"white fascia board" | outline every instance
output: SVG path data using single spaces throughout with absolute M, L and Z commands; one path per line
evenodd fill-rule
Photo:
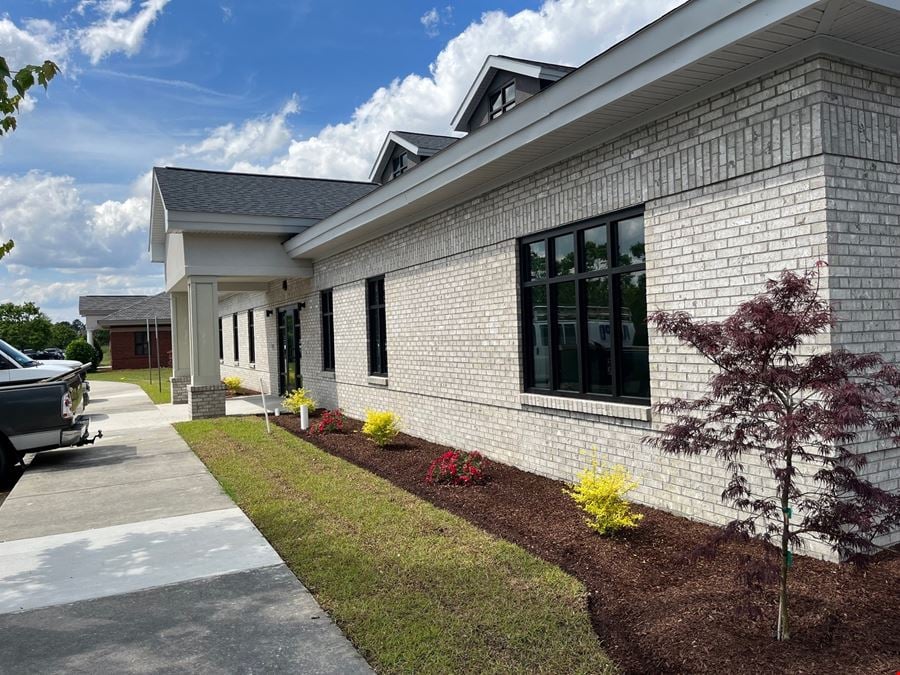
M 450 126 L 456 131 L 465 131 L 464 127 L 489 83 L 497 72 L 501 71 L 514 73 L 533 78 L 555 81 L 572 71 L 555 68 L 548 64 L 532 64 L 496 55 L 491 55 L 487 58 L 453 118 Z
M 451 145 L 414 172 L 409 172 L 407 180 L 388 183 L 284 243 L 285 249 L 293 257 L 315 257 L 314 251 L 335 239 L 363 227 L 372 220 L 389 215 L 394 210 L 422 199 L 481 167 L 598 109 L 740 39 L 817 4 L 808 0 L 695 0 L 683 5 L 586 64 L 517 109 L 514 114 L 502 116 Z
M 430 154 L 434 154 L 433 151 L 425 151 L 421 154 L 418 147 L 406 139 L 403 138 L 392 131 L 387 135 L 374 165 L 369 176 L 369 182 L 374 182 L 377 177 L 381 174 L 385 167 L 392 150 L 392 145 L 396 144 L 417 155 L 430 156 Z
M 164 230 L 165 228 L 165 209 L 163 196 L 157 182 L 155 171 L 151 175 L 150 224 L 148 231 L 148 247 L 151 262 L 165 262 L 165 245 L 164 243 L 165 231 L 159 233 L 155 227 L 156 218 L 155 205 L 155 195 L 159 195 L 160 201 L 163 205 L 163 210 Z
M 295 235 L 300 231 L 313 225 L 319 221 L 313 218 L 278 217 L 272 216 L 255 216 L 167 210 L 167 233 L 177 232 L 239 234 L 254 235 Z

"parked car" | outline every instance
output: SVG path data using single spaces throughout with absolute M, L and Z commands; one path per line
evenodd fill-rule
M 84 364 L 78 361 L 64 360 L 39 360 L 16 349 L 4 341 L 0 339 L 0 387 L 15 384 L 23 384 L 42 380 L 75 370 L 79 371 L 83 382 L 86 378 L 86 374 L 90 364 Z
M 5 480 L 26 453 L 93 443 L 96 438 L 102 437 L 102 432 L 89 439 L 89 418 L 82 414 L 87 403 L 85 392 L 86 385 L 79 370 L 70 370 L 66 372 L 59 372 L 50 378 L 39 382 L 11 385 L 0 388 L 0 480 Z

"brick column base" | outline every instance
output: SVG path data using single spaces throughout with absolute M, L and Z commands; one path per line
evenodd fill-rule
M 170 378 L 171 402 L 173 404 L 188 404 L 188 392 L 187 390 L 191 380 L 190 376 L 176 376 Z
M 225 398 L 226 387 L 220 383 L 216 385 L 196 386 L 187 386 L 188 402 L 190 409 L 191 419 L 200 419 L 222 417 L 226 414 Z

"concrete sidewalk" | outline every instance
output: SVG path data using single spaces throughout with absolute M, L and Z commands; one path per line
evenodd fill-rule
M 103 429 L 105 438 L 94 446 L 38 454 L 0 509 L 0 628 L 8 637 L 0 643 L 0 672 L 242 673 L 284 671 L 310 673 L 369 673 L 368 666 L 247 518 L 231 500 L 138 386 L 121 383 L 92 382 L 92 430 Z

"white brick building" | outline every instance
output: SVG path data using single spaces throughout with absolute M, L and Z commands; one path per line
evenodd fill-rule
M 816 345 L 879 352 L 896 359 L 900 350 L 900 3 L 890 1 L 693 0 L 577 69 L 502 57 L 489 58 L 453 123 L 462 139 L 394 132 L 374 164 L 372 179 L 384 184 L 240 175 L 170 169 L 155 169 L 151 240 L 153 259 L 164 263 L 173 303 L 176 403 L 191 400 L 195 414 L 212 415 L 224 407 L 219 377 L 239 374 L 246 386 L 276 392 L 303 383 L 322 404 L 357 416 L 374 407 L 397 411 L 409 432 L 434 441 L 473 450 L 538 473 L 568 479 L 588 461 L 583 452 L 593 447 L 639 476 L 639 501 L 713 523 L 733 515 L 721 502 L 723 470 L 708 457 L 685 459 L 657 454 L 640 441 L 655 428 L 649 404 L 702 389 L 711 371 L 691 350 L 646 328 L 646 311 L 684 309 L 701 318 L 722 318 L 784 268 L 807 269 L 817 258 L 828 261 L 824 293 L 838 309 L 841 324 Z M 900 490 L 900 449 L 861 445 L 872 479 L 886 489 Z

